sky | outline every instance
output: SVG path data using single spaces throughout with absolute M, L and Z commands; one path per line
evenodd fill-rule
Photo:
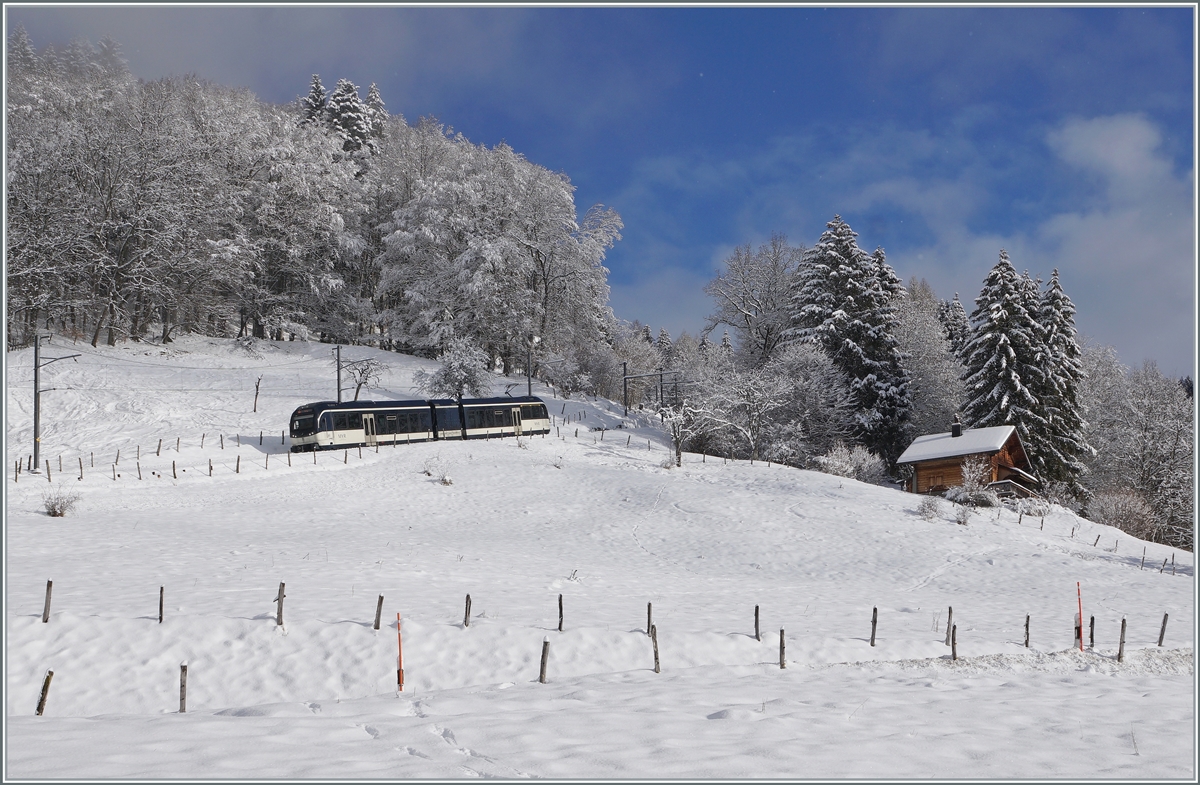
M 389 111 L 412 121 L 431 115 L 479 145 L 505 141 L 531 161 L 571 177 L 580 215 L 595 203 L 613 206 L 624 220 L 623 238 L 608 255 L 612 307 L 620 318 L 698 335 L 714 305 L 702 290 L 737 246 L 762 244 L 780 232 L 794 245 L 812 246 L 836 213 L 852 225 L 867 251 L 881 246 L 901 278 L 924 277 L 943 299 L 958 293 L 969 313 L 988 271 L 1005 248 L 1017 269 L 1047 281 L 1055 268 L 1078 310 L 1077 326 L 1090 342 L 1114 346 L 1127 366 L 1154 359 L 1168 375 L 1194 374 L 1196 325 L 1195 16 L 1193 7 L 806 7 L 727 8 L 30 6 L 6 5 L 6 25 L 23 25 L 38 48 L 109 35 L 120 43 L 134 75 L 148 79 L 191 73 L 221 84 L 248 88 L 264 101 L 285 103 L 304 95 L 314 72 L 329 86 L 346 77 L 363 89 L 376 82 Z

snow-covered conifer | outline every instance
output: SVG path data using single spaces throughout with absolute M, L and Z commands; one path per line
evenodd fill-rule
M 11 73 L 29 73 L 37 66 L 37 58 L 36 51 L 24 27 L 18 25 L 9 35 L 7 54 L 7 64 Z
M 670 363 L 673 353 L 672 341 L 669 333 L 664 326 L 660 331 L 656 345 L 664 366 Z
M 952 301 L 942 301 L 939 306 L 937 315 L 952 349 L 956 355 L 961 355 L 962 349 L 971 334 L 971 325 L 964 308 L 956 291 Z
M 365 104 L 367 112 L 370 136 L 375 139 L 383 139 L 389 115 L 385 108 L 383 100 L 376 84 L 372 83 L 369 88 Z
M 324 124 L 326 120 L 327 95 L 318 74 L 313 74 L 309 94 L 300 101 L 303 117 L 302 123 Z
M 340 79 L 329 97 L 326 112 L 331 129 L 343 140 L 343 150 L 347 152 L 358 151 L 366 142 L 370 134 L 370 126 L 367 108 L 358 95 L 358 87 L 346 79 Z
M 1082 352 L 1077 340 L 1074 322 L 1075 307 L 1060 285 L 1059 270 L 1055 269 L 1038 305 L 1037 321 L 1041 327 L 1045 351 L 1043 367 L 1046 372 L 1041 398 L 1042 410 L 1048 426 L 1039 443 L 1040 451 L 1036 464 L 1048 481 L 1067 483 L 1077 494 L 1081 489 L 1078 480 L 1084 468 L 1080 459 L 1092 453 L 1085 437 L 1086 428 L 1079 400 L 1079 387 L 1083 377 Z
M 839 216 L 835 216 L 815 246 L 804 255 L 793 291 L 791 303 L 792 326 L 786 335 L 792 340 L 817 343 L 849 378 L 858 406 L 859 433 L 866 446 L 892 463 L 906 447 L 909 439 L 908 417 L 911 404 L 908 375 L 895 336 L 897 318 L 892 300 L 903 288 L 880 248 L 871 256 L 858 247 L 855 232 Z
M 998 262 L 987 276 L 971 317 L 973 325 L 972 333 L 962 352 L 966 401 L 963 411 L 964 423 L 975 428 L 1013 424 L 1030 453 L 1047 426 L 1040 402 L 1032 391 L 1043 386 L 1045 375 L 1037 363 L 1040 344 L 1040 327 L 1024 305 L 1026 297 L 1022 282 L 1009 260 L 1006 251 L 1001 250 Z M 1030 458 L 1036 465 L 1037 456 L 1031 453 Z

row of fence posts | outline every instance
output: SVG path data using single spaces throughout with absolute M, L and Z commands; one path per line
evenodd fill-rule
M 647 634 L 651 639 L 653 651 L 654 673 L 661 673 L 657 628 L 653 621 L 652 602 L 647 602 Z M 951 661 L 957 661 L 957 626 L 953 621 L 953 607 L 949 606 L 947 616 L 945 645 L 951 646 Z M 397 614 L 398 658 L 397 689 L 403 692 L 403 665 L 400 614 Z M 36 711 L 37 716 L 43 715 L 54 671 L 49 669 L 45 677 Z M 547 636 L 543 640 L 538 683 L 546 683 L 550 643 Z M 285 583 L 281 581 L 274 601 L 277 605 L 276 624 L 281 627 L 284 622 Z M 187 662 L 181 664 L 180 685 L 180 713 L 186 713 Z M 779 628 L 779 669 L 786 669 L 786 645 L 785 628 Z M 45 605 L 42 619 L 43 623 L 49 623 L 53 582 L 47 580 Z M 1126 618 L 1122 616 L 1117 661 L 1123 663 L 1126 635 Z M 875 647 L 878 618 L 878 607 L 872 608 L 870 646 Z M 384 595 L 378 596 L 373 628 L 377 632 L 380 628 Z M 558 631 L 563 632 L 565 619 L 563 595 L 558 594 Z M 463 627 L 469 629 L 471 613 L 471 595 L 466 594 Z M 754 608 L 755 641 L 761 641 L 760 618 L 760 605 Z M 160 586 L 158 613 L 158 623 L 163 623 L 165 586 Z M 1169 614 L 1164 613 L 1157 645 L 1163 647 Z M 1095 618 L 1093 614 L 1089 626 L 1089 646 L 1094 649 Z M 1025 617 L 1025 648 L 1030 646 L 1030 614 Z M 1082 649 L 1082 625 L 1076 624 L 1075 637 Z

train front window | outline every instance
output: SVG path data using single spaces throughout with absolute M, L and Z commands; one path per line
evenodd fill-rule
M 293 437 L 309 436 L 315 432 L 315 418 L 310 415 L 293 418 L 291 430 Z

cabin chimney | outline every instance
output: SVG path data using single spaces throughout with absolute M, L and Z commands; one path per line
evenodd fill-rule
M 955 414 L 953 424 L 952 422 L 951 437 L 961 437 L 962 433 L 962 427 L 959 415 Z

